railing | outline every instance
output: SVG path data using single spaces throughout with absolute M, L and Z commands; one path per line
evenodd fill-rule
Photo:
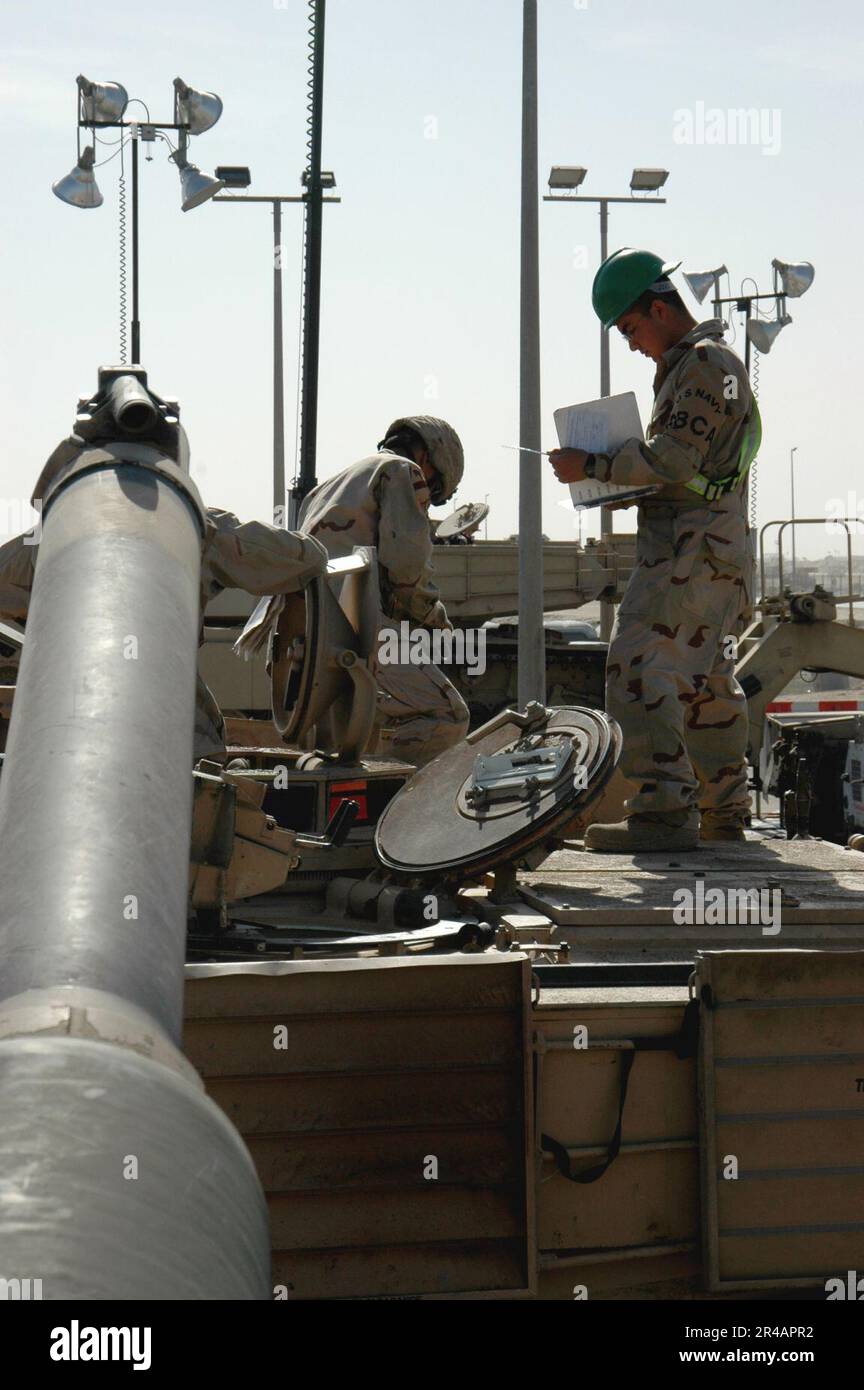
M 783 550 L 783 533 L 787 527 L 813 524 L 822 526 L 826 525 L 826 518 L 822 516 L 817 518 L 799 518 L 769 521 L 762 526 L 759 533 L 760 585 L 760 607 L 764 607 L 766 590 L 765 547 L 765 534 L 771 527 L 778 527 L 778 583 L 779 597 L 783 612 L 787 610 L 788 606 L 784 591 Z M 854 594 L 850 521 L 860 525 L 864 519 L 857 517 L 835 518 L 832 523 L 843 527 L 846 534 L 847 566 L 848 589 L 846 595 L 842 596 L 844 602 L 848 600 L 849 614 L 849 625 L 855 627 L 855 620 L 853 602 L 864 600 L 864 596 Z

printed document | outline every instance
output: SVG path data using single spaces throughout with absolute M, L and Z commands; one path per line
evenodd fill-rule
M 580 448 L 590 453 L 613 453 L 629 439 L 644 439 L 635 393 L 628 392 L 556 410 L 554 418 L 561 448 Z M 641 496 L 657 490 L 653 485 L 634 487 L 588 479 L 569 485 L 574 508 L 585 508 Z

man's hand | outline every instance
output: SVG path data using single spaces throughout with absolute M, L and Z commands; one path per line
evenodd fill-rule
M 443 603 L 437 601 L 429 611 L 425 618 L 418 625 L 430 630 L 441 629 L 453 632 L 453 625 L 448 616 Z
M 589 454 L 585 451 L 580 449 L 564 449 L 560 448 L 549 452 L 549 458 L 557 478 L 562 483 L 575 483 L 585 480 L 584 466 Z

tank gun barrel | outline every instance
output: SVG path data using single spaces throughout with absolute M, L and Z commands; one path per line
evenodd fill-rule
M 42 530 L 0 790 L 0 1231 L 0 1278 L 40 1277 L 45 1299 L 249 1299 L 270 1297 L 267 1210 L 249 1153 L 180 1051 L 191 824 L 194 716 L 203 510 L 185 469 L 160 449 L 135 442 L 124 457 L 121 439 L 112 451 L 84 446 L 43 498 Z M 144 421 L 146 389 L 119 381 L 107 387 L 117 420 Z

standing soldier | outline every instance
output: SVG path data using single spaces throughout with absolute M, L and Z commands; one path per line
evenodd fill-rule
M 650 252 L 625 248 L 611 255 L 599 268 L 591 291 L 594 309 L 606 329 L 616 325 L 632 348 L 655 361 L 654 406 L 646 441 L 630 440 L 610 456 L 569 449 L 554 450 L 550 458 L 560 482 L 590 479 L 657 489 L 639 501 L 636 565 L 620 607 L 608 654 L 606 703 L 623 732 L 622 771 L 637 787 L 621 823 L 588 827 L 586 849 L 624 852 L 694 849 L 701 840 L 742 840 L 750 805 L 746 761 L 747 716 L 745 696 L 734 675 L 736 645 L 750 615 L 753 582 L 746 511 L 746 474 L 761 442 L 760 417 L 744 366 L 723 340 L 723 323 L 716 319 L 696 324 L 668 277 L 676 268 Z
M 432 534 L 427 508 L 443 504 L 455 493 L 464 472 L 464 453 L 458 434 L 446 421 L 426 416 L 398 418 L 388 429 L 376 452 L 320 484 L 306 497 L 299 515 L 299 530 L 323 543 L 331 559 L 351 554 L 354 546 L 373 546 L 377 549 L 383 617 L 399 623 L 403 619 L 418 627 L 450 629 L 451 625 L 432 579 Z M 419 766 L 427 763 L 465 736 L 470 721 L 467 706 L 446 676 L 433 664 L 386 663 L 376 658 L 373 671 L 378 687 L 379 751 Z

